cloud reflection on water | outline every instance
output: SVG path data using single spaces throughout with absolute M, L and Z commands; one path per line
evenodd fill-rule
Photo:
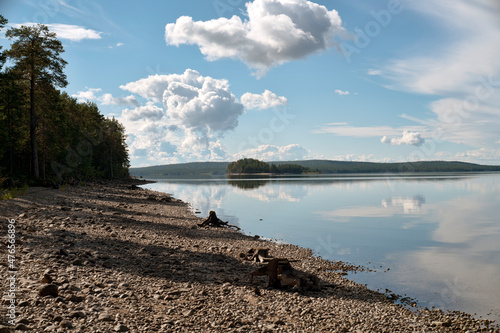
M 167 192 L 190 203 L 205 216 L 210 209 L 216 209 L 219 216 L 238 224 L 247 232 L 312 248 L 325 258 L 365 264 L 370 261 L 372 265 L 390 267 L 390 272 L 353 276 L 354 279 L 374 289 L 389 288 L 395 292 L 418 298 L 425 305 L 475 312 L 484 316 L 492 310 L 497 314 L 489 318 L 500 319 L 500 278 L 500 223 L 498 219 L 500 212 L 500 175 L 470 176 L 446 178 L 391 178 L 349 179 L 273 180 L 248 186 L 244 184 L 232 185 L 226 182 L 174 183 L 163 185 L 155 184 L 158 190 Z

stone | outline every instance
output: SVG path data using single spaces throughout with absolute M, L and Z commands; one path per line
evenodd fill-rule
M 73 295 L 75 294 L 71 295 L 68 299 L 72 302 L 77 303 L 79 303 L 85 300 L 85 296 L 83 295 Z
M 62 320 L 59 325 L 62 328 L 66 328 L 70 329 L 73 328 L 73 325 L 71 321 L 67 320 Z
M 18 306 L 21 307 L 31 306 L 29 305 L 31 304 L 30 301 L 26 301 L 28 300 L 19 302 Z
M 50 296 L 57 297 L 58 295 L 58 286 L 54 284 L 50 284 L 46 285 L 41 288 L 40 289 L 38 294 L 42 297 L 50 295 Z
M 82 318 L 86 317 L 85 313 L 82 311 L 74 311 L 69 314 L 70 319 L 71 318 Z
M 118 324 L 114 327 L 114 331 L 117 332 L 128 332 L 129 330 L 130 329 L 126 326 L 122 324 Z
M 194 311 L 193 309 L 190 309 L 182 312 L 183 316 L 187 317 L 191 317 L 189 316 L 193 315 Z
M 73 265 L 78 266 L 82 266 L 83 264 L 82 260 L 80 259 L 75 259 L 72 263 Z
M 22 323 L 20 323 L 16 325 L 14 329 L 16 331 L 20 330 L 22 331 L 26 331 L 31 329 L 26 325 Z
M 41 283 L 49 284 L 53 282 L 53 278 L 48 274 L 44 274 L 41 280 Z
M 98 318 L 98 321 L 111 322 L 115 321 L 114 320 L 114 319 L 110 314 L 106 313 L 101 313 Z

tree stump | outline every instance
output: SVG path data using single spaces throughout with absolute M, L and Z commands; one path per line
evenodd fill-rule
M 201 227 L 231 227 L 237 229 L 235 230 L 240 230 L 240 228 L 236 226 L 228 224 L 228 222 L 223 221 L 218 218 L 215 212 L 216 211 L 211 210 L 207 219 L 197 226 Z
M 247 259 L 251 260 L 260 261 L 259 254 L 267 256 L 263 258 L 261 262 L 267 262 L 267 265 L 263 266 L 256 270 L 250 273 L 252 284 L 254 276 L 268 276 L 268 288 L 280 288 L 284 285 L 291 287 L 295 290 L 303 291 L 304 290 L 313 290 L 315 291 L 320 290 L 320 282 L 318 277 L 314 275 L 294 269 L 291 265 L 289 260 L 284 258 L 268 258 L 268 249 L 252 249 L 248 252 Z

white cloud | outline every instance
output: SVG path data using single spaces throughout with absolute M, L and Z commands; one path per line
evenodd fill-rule
M 164 91 L 169 87 L 171 81 L 182 80 L 189 82 L 186 84 L 198 84 L 197 80 L 200 75 L 195 71 L 188 70 L 183 74 L 157 75 L 152 75 L 146 78 L 120 86 L 121 89 L 137 94 L 144 98 L 151 100 L 157 103 L 162 101 Z M 193 76 L 189 77 L 190 73 Z
M 100 92 L 102 90 L 99 88 L 88 88 L 88 90 L 86 91 L 78 91 L 77 94 L 70 95 L 73 96 L 71 97 L 77 98 L 78 102 L 82 102 L 93 101 L 97 99 L 96 95 L 95 94 L 96 92 Z
M 500 41 L 500 32 L 499 5 L 493 0 L 445 0 L 437 2 L 429 0 L 423 0 L 410 4 L 411 8 L 440 28 L 436 30 L 432 45 L 421 45 L 421 53 L 412 51 L 409 57 L 391 60 L 384 66 L 368 72 L 373 75 L 380 75 L 389 81 L 388 88 L 422 94 L 435 95 L 440 98 L 428 105 L 434 116 L 429 119 L 421 120 L 407 116 L 406 118 L 424 124 L 427 130 L 426 138 L 433 138 L 436 142 L 445 141 L 468 146 L 471 151 L 490 153 L 453 155 L 456 158 L 476 162 L 494 161 L 500 123 L 500 99 L 498 92 L 500 85 L 500 50 L 497 46 Z
M 328 49 L 335 45 L 334 37 L 347 34 L 342 26 L 342 21 L 337 11 L 333 10 L 329 11 L 326 7 L 306 0 L 256 0 L 246 4 L 248 19 L 243 20 L 239 17 L 213 19 L 209 21 L 195 21 L 190 17 L 184 16 L 177 19 L 176 23 L 168 23 L 165 28 L 165 38 L 168 45 L 196 44 L 208 60 L 216 60 L 222 58 L 240 59 L 250 67 L 257 70 L 257 75 L 261 76 L 271 67 L 293 60 L 304 58 L 311 54 Z
M 145 106 L 139 106 L 132 110 L 126 109 L 122 111 L 122 116 L 131 121 L 134 121 L 148 119 L 153 121 L 162 119 L 161 118 L 165 115 L 162 109 L 158 107 L 152 102 L 148 102 Z
M 367 73 L 369 75 L 380 75 L 384 73 L 380 70 L 376 69 L 369 69 Z
M 346 90 L 347 91 L 343 91 L 339 89 L 337 89 L 336 88 L 335 93 L 342 96 L 345 95 L 349 95 L 350 93 L 350 92 Z
M 139 103 L 134 95 L 130 95 L 126 97 L 113 97 L 112 94 L 107 93 L 99 97 L 99 101 L 104 105 L 113 105 L 126 106 L 130 105 L 134 106 L 139 107 Z
M 113 49 L 115 47 L 120 47 L 124 45 L 124 43 L 120 42 L 117 43 L 113 45 L 111 45 L 107 48 Z
M 361 138 L 365 138 L 387 136 L 394 136 L 398 135 L 403 131 L 407 131 L 414 132 L 416 131 L 421 132 L 427 129 L 423 126 L 416 126 L 395 128 L 388 126 L 371 126 L 361 127 L 351 126 L 345 123 L 330 123 L 320 127 L 319 129 L 313 131 L 313 133 L 324 134 L 334 134 L 340 136 L 354 137 Z
M 244 107 L 231 92 L 227 81 L 201 75 L 196 71 L 188 69 L 182 74 L 156 75 L 126 84 L 120 88 L 137 94 L 150 100 L 146 106 L 121 112 L 126 129 L 134 138 L 130 144 L 133 156 L 146 155 L 149 161 L 154 162 L 176 161 L 215 160 L 227 159 L 227 152 L 219 140 L 225 133 L 234 129 L 238 126 L 238 117 L 243 114 Z M 168 152 L 163 150 L 166 145 L 170 147 Z M 159 102 L 164 108 L 158 107 Z
M 386 143 L 392 145 L 409 145 L 420 146 L 425 143 L 425 139 L 422 138 L 420 133 L 416 132 L 403 131 L 402 137 L 400 138 L 388 138 L 387 136 L 383 136 L 381 140 L 382 143 Z
M 78 42 L 84 39 L 101 39 L 102 32 L 100 32 L 80 26 L 75 25 L 61 24 L 55 23 L 53 24 L 45 24 L 51 32 L 56 33 L 57 38 L 62 39 L 66 39 Z M 32 26 L 37 25 L 37 23 L 28 22 L 21 24 L 12 24 L 12 26 L 18 28 L 22 26 Z
M 172 123 L 184 128 L 193 130 L 204 135 L 217 134 L 222 134 L 226 131 L 234 129 L 238 123 L 238 118 L 243 112 L 243 106 L 229 90 L 229 85 L 227 81 L 202 76 L 196 71 L 188 69 L 182 74 L 156 75 L 125 85 L 120 88 L 140 95 L 155 102 L 162 101 L 167 115 Z
M 282 106 L 287 104 L 287 99 L 283 96 L 278 96 L 270 91 L 266 90 L 261 94 L 253 94 L 248 92 L 242 95 L 241 102 L 247 110 L 257 109 L 261 110 L 266 109 Z
M 477 82 L 482 78 L 500 74 L 500 49 L 494 41 L 500 41 L 500 22 L 498 18 L 498 6 L 495 1 L 487 0 L 470 1 L 466 0 L 445 0 L 437 2 L 429 0 L 423 0 L 412 4 L 412 8 L 426 16 L 441 26 L 445 36 L 450 36 L 447 32 L 452 32 L 454 39 L 447 38 L 441 41 L 442 47 L 429 53 L 427 49 L 422 50 L 421 55 L 412 56 L 406 59 L 399 59 L 391 61 L 389 65 L 381 69 L 382 74 L 395 82 L 397 87 L 416 92 L 430 94 L 441 94 L 473 91 Z
M 292 144 L 285 146 L 268 145 L 261 145 L 256 148 L 246 150 L 238 153 L 234 155 L 234 159 L 247 158 L 256 158 L 261 160 L 270 161 L 277 161 L 300 160 L 307 159 L 310 154 L 308 150 L 301 146 L 297 144 Z

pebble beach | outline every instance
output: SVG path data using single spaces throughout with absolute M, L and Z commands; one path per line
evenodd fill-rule
M 346 274 L 364 268 L 337 261 L 328 261 L 313 255 L 311 250 L 288 244 L 281 244 L 246 235 L 231 228 L 202 228 L 197 225 L 204 221 L 192 213 L 187 204 L 167 194 L 143 189 L 130 182 L 91 183 L 58 188 L 29 188 L 23 196 L 0 202 L 2 252 L 0 266 L 2 281 L 0 312 L 0 333 L 20 331 L 39 332 L 321 332 L 500 332 L 497 323 L 479 319 L 467 313 L 425 309 L 398 304 L 391 295 L 373 291 L 348 279 Z M 261 263 L 245 260 L 242 255 L 255 248 L 266 248 L 275 258 L 288 258 L 295 269 L 318 276 L 321 290 L 296 290 L 292 288 L 267 289 L 267 276 L 256 276 L 251 283 L 250 273 L 261 267 Z

